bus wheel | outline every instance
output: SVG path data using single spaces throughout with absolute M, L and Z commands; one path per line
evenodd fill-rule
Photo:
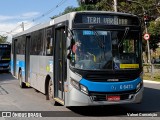
M 57 103 L 54 99 L 54 88 L 53 84 L 51 80 L 49 80 L 48 87 L 48 89 L 46 90 L 48 90 L 46 95 L 46 99 L 49 100 L 50 100 L 50 102 L 54 105 L 58 104 Z
M 20 69 L 18 76 L 19 84 L 21 88 L 25 88 L 25 84 L 26 83 L 22 82 L 22 73 Z

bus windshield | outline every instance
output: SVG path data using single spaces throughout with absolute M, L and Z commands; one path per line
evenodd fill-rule
M 135 31 L 127 31 L 123 30 L 115 31 L 95 30 L 73 30 L 75 43 L 73 46 L 72 50 L 75 57 L 74 62 L 72 59 L 71 64 L 72 66 L 78 69 L 88 70 L 92 70 L 113 69 L 117 69 L 138 68 L 139 66 L 138 62 L 139 54 L 138 39 L 139 41 L 139 33 Z M 125 65 L 129 65 L 130 66 L 125 66 Z
M 10 50 L 6 49 L 0 49 L 0 58 L 10 58 Z

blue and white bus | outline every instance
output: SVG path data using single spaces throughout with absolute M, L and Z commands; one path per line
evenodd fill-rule
M 117 104 L 140 103 L 143 95 L 143 81 L 142 77 L 143 73 L 142 64 L 142 39 L 141 26 L 140 21 L 137 16 L 131 14 L 115 12 L 97 11 L 84 11 L 82 12 L 74 12 L 63 15 L 43 24 L 38 25 L 13 36 L 12 47 L 12 53 L 11 70 L 14 76 L 18 77 L 21 88 L 22 87 L 30 86 L 46 95 L 46 99 L 50 100 L 55 103 L 59 103 L 65 106 L 81 106 L 104 105 Z

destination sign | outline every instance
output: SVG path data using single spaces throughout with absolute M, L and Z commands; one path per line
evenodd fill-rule
M 116 25 L 128 25 L 128 19 L 124 19 L 120 18 L 113 16 L 115 17 L 108 17 L 110 16 L 104 17 L 100 16 L 102 17 L 94 17 L 86 16 L 88 17 L 84 16 L 83 17 L 82 19 L 83 23 L 97 24 L 101 24 Z
M 90 15 L 92 14 L 81 14 L 77 15 L 75 19 L 75 23 L 79 23 L 90 24 L 99 24 L 114 25 L 139 25 L 139 21 L 137 17 L 125 16 L 112 15 L 100 14 L 99 15 L 97 14 L 93 15 L 95 14 Z

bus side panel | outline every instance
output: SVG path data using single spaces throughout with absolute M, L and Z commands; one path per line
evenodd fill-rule
M 53 80 L 52 77 L 53 79 L 53 57 L 51 56 L 40 56 L 39 63 L 39 68 L 40 66 L 39 73 L 41 75 L 38 76 L 40 89 L 41 92 L 45 93 L 45 80 L 47 75 L 48 75 L 52 78 L 50 79 Z
M 31 55 L 30 60 L 30 75 L 29 82 L 32 87 L 42 92 L 43 93 L 45 93 L 45 80 L 47 75 L 49 75 L 52 79 L 53 74 L 52 76 L 53 70 L 53 57 L 49 56 L 45 56 Z
M 29 72 L 30 70 L 28 77 L 29 77 L 28 81 L 32 87 L 37 89 L 38 91 L 39 89 L 39 85 L 38 87 L 39 80 L 37 79 L 37 75 L 39 75 L 39 57 L 36 55 L 30 55 L 30 68 Z
M 11 69 L 10 67 L 11 71 L 12 76 L 14 74 L 13 69 L 13 54 L 11 54 L 11 60 L 10 65 Z

